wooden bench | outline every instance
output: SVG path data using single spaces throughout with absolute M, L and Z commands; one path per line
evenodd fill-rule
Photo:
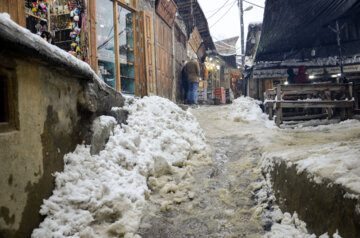
M 325 84 L 305 84 L 283 85 L 278 85 L 276 88 L 276 94 L 275 98 L 272 91 L 265 92 L 269 99 L 264 101 L 265 107 L 269 114 L 269 118 L 272 118 L 273 114 L 277 115 L 275 121 L 278 126 L 284 121 L 295 120 L 306 120 L 320 118 L 332 118 L 334 113 L 334 109 L 339 108 L 340 110 L 340 116 L 341 120 L 351 118 L 354 105 L 352 83 L 342 84 L 337 84 L 327 83 Z M 283 110 L 288 108 L 287 112 Z M 314 110 L 318 108 L 322 110 Z

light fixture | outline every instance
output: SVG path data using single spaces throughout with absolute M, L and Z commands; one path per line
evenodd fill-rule
M 314 79 L 316 77 L 314 75 L 310 75 L 309 78 L 310 79 Z
M 212 59 L 214 58 L 210 57 L 210 61 L 214 60 Z
M 311 51 L 311 56 L 314 57 L 315 57 L 316 53 L 316 51 L 317 50 L 313 49 Z
M 254 6 L 250 6 L 246 8 L 242 11 L 248 11 L 252 9 L 253 7 Z
M 220 70 L 220 65 L 218 65 L 216 66 L 217 70 Z
M 288 85 L 288 81 L 286 81 L 285 80 L 284 85 Z

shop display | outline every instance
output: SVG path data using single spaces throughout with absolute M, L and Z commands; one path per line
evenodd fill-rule
M 39 35 L 50 43 L 52 43 L 67 51 L 76 57 L 87 62 L 88 62 L 88 48 L 86 16 L 86 0 L 25 0 L 25 8 L 27 28 Z
M 135 94 L 135 76 L 134 55 L 134 51 L 133 16 L 132 12 L 118 5 L 118 10 L 119 44 L 120 66 L 121 84 L 122 88 L 122 92 L 128 94 Z
M 109 0 L 96 0 L 97 36 L 98 65 L 99 73 L 105 82 L 111 87 L 116 88 L 116 78 L 115 55 L 114 28 L 113 6 L 113 2 Z
M 49 28 L 49 3 L 45 0 L 41 1 L 37 0 L 25 0 L 25 6 L 26 24 L 28 29 L 35 34 L 37 34 L 43 38 L 50 43 L 52 43 L 52 37 L 50 33 L 51 32 Z

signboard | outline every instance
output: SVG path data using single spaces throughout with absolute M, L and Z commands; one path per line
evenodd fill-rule
M 171 28 L 175 19 L 177 9 L 175 3 L 174 4 L 173 0 L 158 0 L 157 2 L 156 11 L 159 16 L 160 16 Z
M 196 26 L 191 34 L 189 41 L 189 45 L 190 45 L 194 52 L 198 52 L 198 50 L 202 42 L 202 39 L 198 30 Z
M 260 78 L 258 79 L 265 78 L 284 78 L 288 77 L 287 70 L 288 69 L 263 69 L 259 70 L 254 70 L 254 78 Z M 344 66 L 344 73 L 347 73 L 360 72 L 360 65 L 348 65 Z M 323 67 L 319 68 L 308 68 L 306 74 L 311 75 L 320 75 L 324 74 L 324 68 Z M 326 70 L 328 74 L 336 74 L 340 73 L 340 67 L 325 67 Z M 295 74 L 297 74 L 298 68 L 298 67 L 294 68 L 293 67 Z

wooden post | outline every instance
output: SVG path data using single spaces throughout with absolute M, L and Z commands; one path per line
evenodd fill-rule
M 88 26 L 89 26 L 88 32 L 89 36 L 89 63 L 92 69 L 97 73 L 98 73 L 98 69 L 97 50 L 97 39 L 96 20 L 96 0 L 88 0 L 88 16 L 89 22 Z
M 113 12 L 114 22 L 114 41 L 115 59 L 115 68 L 116 90 L 120 92 L 121 92 L 122 89 L 121 84 L 121 77 L 120 64 L 119 57 L 120 59 L 119 50 L 119 39 L 118 15 L 118 4 L 115 0 L 113 3 L 113 8 L 114 14 Z
M 341 108 L 340 111 L 340 117 L 341 121 L 342 121 L 346 119 L 346 112 L 345 108 Z
M 276 118 L 275 122 L 278 127 L 280 127 L 280 125 L 282 121 L 282 111 L 281 102 L 276 102 Z
M 282 94 L 281 90 L 282 92 L 281 87 L 281 85 L 277 85 L 276 89 L 277 101 L 281 101 L 282 99 L 282 95 L 280 94 Z

